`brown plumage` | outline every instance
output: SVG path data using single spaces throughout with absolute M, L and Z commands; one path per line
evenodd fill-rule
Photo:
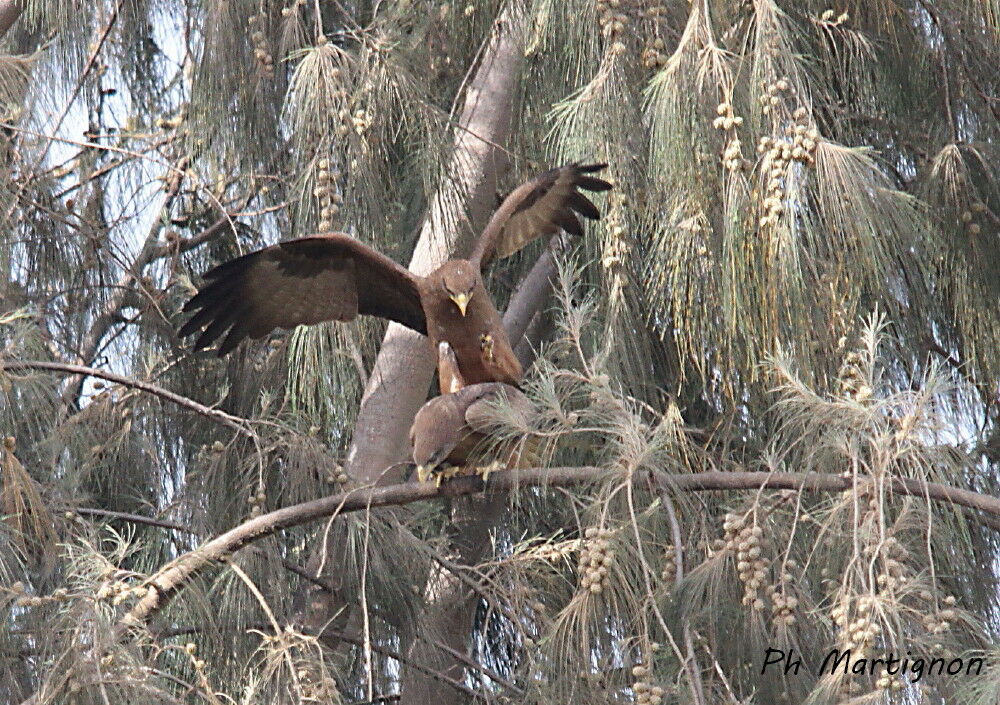
M 218 355 L 225 355 L 246 338 L 259 338 L 276 329 L 330 320 L 351 321 L 360 313 L 393 320 L 430 337 L 433 345 L 445 340 L 453 346 L 462 375 L 469 384 L 493 381 L 516 383 L 523 374 L 503 327 L 499 315 L 483 285 L 481 269 L 494 259 L 509 256 L 534 239 L 563 229 L 573 234 L 583 233 L 577 214 L 596 220 L 601 213 L 578 189 L 601 191 L 611 189 L 610 183 L 590 175 L 605 166 L 572 164 L 546 171 L 518 187 L 503 201 L 478 240 L 470 258 L 450 260 L 425 277 L 417 276 L 368 246 L 343 233 L 327 233 L 280 243 L 226 262 L 205 273 L 203 287 L 183 308 L 194 315 L 179 330 L 183 337 L 204 329 L 193 347 L 203 349 L 220 340 Z M 484 354 L 483 337 L 490 342 L 488 355 Z
M 425 403 L 418 412 L 410 429 L 410 439 L 413 460 L 417 467 L 417 479 L 424 482 L 435 476 L 437 482 L 471 468 L 483 467 L 488 468 L 498 464 L 513 468 L 531 453 L 523 439 L 513 440 L 494 446 L 484 442 L 497 421 L 496 404 L 503 399 L 510 408 L 515 424 L 526 425 L 534 411 L 530 401 L 515 387 L 500 382 L 482 383 L 464 386 L 453 351 L 445 341 L 439 344 L 439 371 L 446 370 L 450 383 L 456 390 L 436 397 Z

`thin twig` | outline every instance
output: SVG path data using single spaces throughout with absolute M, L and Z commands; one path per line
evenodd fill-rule
M 143 525 L 177 531 L 198 537 L 198 532 L 191 528 L 177 523 L 136 514 L 103 509 L 84 507 L 67 507 L 60 510 L 70 512 L 85 516 L 106 517 Z M 336 588 L 328 581 L 320 577 L 317 577 L 304 568 L 286 559 L 282 558 L 280 562 L 283 568 L 328 592 L 335 592 Z
M 475 699 L 480 699 L 480 694 L 467 686 L 434 670 L 413 661 L 399 652 L 377 644 L 372 644 L 371 648 L 385 656 L 424 673 L 433 679 L 443 683 L 470 696 Z M 323 631 L 323 636 L 329 636 L 359 647 L 363 646 L 363 640 L 343 633 L 328 629 Z
M 97 58 L 103 47 L 120 13 L 124 0 L 119 0 L 112 12 L 98 39 L 93 45 L 84 67 L 69 97 L 51 131 L 53 135 L 58 132 L 83 86 L 85 80 L 95 65 Z M 43 162 L 52 143 L 51 139 L 46 145 L 38 159 L 39 164 Z
M 418 541 L 414 545 L 419 550 L 424 552 L 429 558 L 447 571 L 461 582 L 475 594 L 483 599 L 494 609 L 514 624 L 520 626 L 521 622 L 517 615 L 504 606 L 498 603 L 488 591 L 486 587 L 466 574 L 469 569 L 459 565 L 442 556 L 438 552 Z
M 302 699 L 302 688 L 298 673 L 286 643 L 287 634 L 281 627 L 268 602 L 258 587 L 245 572 L 235 563 L 231 561 L 229 567 L 246 586 L 258 603 L 267 618 L 278 640 L 282 647 L 281 654 L 287 666 L 292 679 L 294 688 L 297 696 Z
M 448 685 L 477 700 L 481 697 L 479 693 L 465 685 L 438 672 L 411 661 L 404 655 L 390 648 L 373 643 L 370 648 L 386 657 L 395 660 L 402 664 L 410 666 L 425 673 L 432 678 Z M 200 633 L 205 631 L 205 627 L 191 625 L 180 627 L 172 627 L 153 633 L 154 638 L 163 639 Z M 362 646 L 364 640 L 333 629 L 326 628 L 320 633 L 311 635 L 319 637 L 324 643 L 334 639 L 342 641 L 358 647 Z M 248 624 L 233 630 L 243 633 L 250 631 L 266 632 L 272 626 L 265 624 Z
M 502 686 L 520 695 L 524 695 L 524 691 L 518 686 L 494 671 L 477 663 L 461 652 L 437 640 L 428 640 L 428 642 L 437 648 L 447 653 L 462 663 L 469 668 L 478 672 Z
M 683 536 L 672 498 L 661 483 L 656 483 L 658 495 L 665 508 L 670 523 L 674 548 L 675 576 L 675 584 L 680 584 L 684 578 L 683 555 Z M 689 671 L 693 681 L 692 686 L 697 692 L 700 702 L 706 702 L 704 687 L 700 667 L 695 650 L 688 617 L 685 615 L 683 619 L 683 636 L 691 665 Z
M 0 361 L 0 371 L 35 370 L 44 370 L 68 373 L 82 377 L 96 377 L 128 387 L 141 390 L 211 419 L 234 430 L 247 437 L 254 437 L 255 433 L 250 429 L 247 420 L 207 406 L 153 384 L 87 366 L 60 362 L 13 360 L 11 361 Z

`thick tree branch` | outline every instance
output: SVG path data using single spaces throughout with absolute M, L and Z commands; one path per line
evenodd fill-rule
M 512 346 L 516 348 L 525 334 L 534 316 L 544 307 L 550 296 L 552 289 L 552 279 L 557 270 L 554 252 L 558 245 L 559 238 L 555 236 L 550 243 L 550 247 L 541 256 L 518 287 L 511 299 L 503 318 L 504 325 Z
M 371 488 L 361 488 L 280 509 L 250 520 L 211 540 L 201 547 L 172 561 L 149 580 L 156 590 L 139 601 L 130 614 L 134 620 L 147 620 L 156 612 L 201 570 L 256 541 L 278 531 L 312 522 L 325 517 L 379 507 L 402 505 L 424 500 L 472 495 L 483 491 L 483 482 L 478 476 L 458 477 L 437 487 L 430 483 L 407 483 Z M 852 481 L 833 474 L 744 472 L 707 472 L 692 474 L 653 473 L 654 479 L 674 492 L 754 490 L 797 490 L 813 492 L 838 492 L 852 488 Z M 595 467 L 563 467 L 559 468 L 535 468 L 497 472 L 490 475 L 488 493 L 514 492 L 525 487 L 562 487 L 592 483 L 607 478 L 612 471 Z M 895 477 L 890 483 L 892 491 L 901 495 L 925 498 L 940 503 L 951 504 L 985 513 L 990 518 L 1000 519 L 1000 498 L 946 485 Z M 633 480 L 646 482 L 648 475 L 637 476 Z

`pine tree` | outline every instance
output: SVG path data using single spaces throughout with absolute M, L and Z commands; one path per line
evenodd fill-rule
M 1000 689 L 997 594 L 1000 337 L 1000 159 L 1000 7 L 995 2 L 550 0 L 100 0 L 0 0 L 0 701 L 7 703 L 552 703 L 995 703 Z M 541 169 L 576 160 L 605 161 L 614 186 L 585 236 L 543 242 L 492 268 L 487 284 L 529 370 L 524 386 L 538 413 L 526 428 L 498 409 L 494 443 L 533 435 L 540 443 L 537 467 L 471 477 L 435 486 L 406 480 L 407 428 L 430 391 L 434 365 L 421 335 L 371 319 L 278 332 L 221 360 L 177 339 L 182 307 L 211 265 L 280 240 L 337 228 L 421 272 L 466 249 L 505 192 Z M 870 658 L 986 659 L 979 675 L 819 672 L 832 649 Z M 768 655 L 793 651 L 802 668 L 763 667 Z

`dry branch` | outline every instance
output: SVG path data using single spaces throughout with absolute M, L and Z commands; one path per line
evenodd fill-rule
M 138 389 L 190 410 L 237 431 L 242 435 L 253 437 L 254 433 L 249 429 L 243 419 L 209 407 L 153 384 L 87 366 L 65 363 L 41 361 L 15 361 L 0 361 L 0 371 L 43 370 L 69 373 L 83 380 L 87 377 L 95 377 L 128 387 Z

